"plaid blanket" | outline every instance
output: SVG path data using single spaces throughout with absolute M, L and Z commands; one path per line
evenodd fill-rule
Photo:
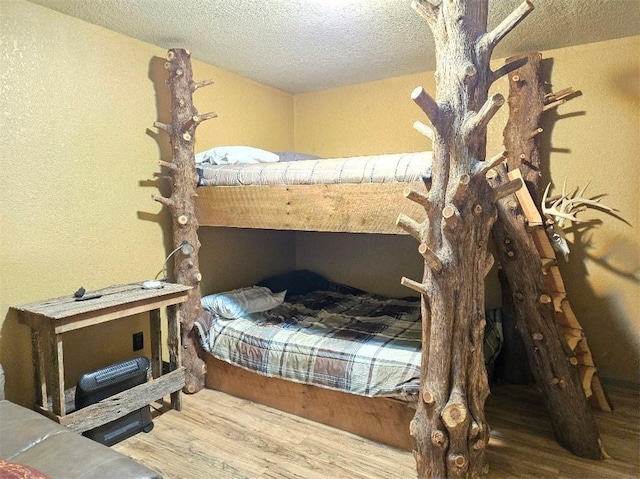
M 207 332 L 198 324 L 204 349 L 219 359 L 263 375 L 371 397 L 380 396 L 412 401 L 419 391 L 421 352 L 421 322 L 420 303 L 418 299 L 390 299 L 368 294 L 347 294 L 331 291 L 315 291 L 293 298 L 272 310 L 233 320 L 214 318 Z M 496 321 L 488 319 L 486 327 L 497 333 Z M 496 353 L 496 347 L 485 347 L 485 358 Z M 501 345 L 501 332 L 495 343 Z M 493 333 L 487 336 L 497 339 Z

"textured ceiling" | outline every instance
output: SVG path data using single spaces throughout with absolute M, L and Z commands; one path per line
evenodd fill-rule
M 36 3 L 138 39 L 166 48 L 179 47 L 189 49 L 194 58 L 257 81 L 292 93 L 307 92 L 431 70 L 435 67 L 433 38 L 427 24 L 412 11 L 411 0 L 30 0 Z M 494 53 L 494 59 L 524 52 L 537 51 L 640 34 L 640 0 L 532 0 L 536 7 L 526 20 L 502 41 Z M 523 0 L 489 0 L 489 28 L 495 26 Z

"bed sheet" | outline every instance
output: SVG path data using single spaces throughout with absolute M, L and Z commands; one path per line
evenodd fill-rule
M 315 291 L 311 293 L 294 297 L 272 310 L 232 320 L 214 317 L 207 331 L 198 324 L 204 349 L 219 359 L 259 374 L 370 397 L 389 397 L 414 402 L 419 391 L 421 354 L 421 320 L 420 303 L 417 298 L 391 299 L 369 294 L 345 294 L 333 291 Z M 501 344 L 501 330 L 496 312 L 488 316 L 485 343 L 485 362 L 496 354 Z
M 431 176 L 432 152 L 413 153 L 395 154 L 342 158 L 247 164 L 240 163 L 219 165 L 198 165 L 197 170 L 199 179 L 198 186 L 235 186 L 258 185 L 289 185 L 360 183 L 414 182 Z

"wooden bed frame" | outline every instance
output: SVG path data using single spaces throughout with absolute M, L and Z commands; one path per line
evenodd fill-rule
M 297 383 L 278 378 L 270 378 L 246 370 L 217 359 L 206 353 L 207 373 L 205 387 L 220 391 L 343 430 L 378 442 L 409 451 L 413 449 L 413 441 L 409 433 L 409 424 L 415 413 L 415 409 L 410 404 L 398 400 L 382 398 L 370 398 Z
M 412 188 L 418 190 L 425 185 L 421 183 L 375 183 L 351 184 L 251 186 L 198 187 L 195 208 L 199 226 L 211 226 L 310 231 L 392 234 L 408 234 L 395 224 L 400 214 L 405 213 L 420 221 L 425 219 L 424 209 L 414 202 L 401 200 Z
M 424 209 L 415 203 L 402 200 L 411 189 L 425 188 L 423 183 L 393 183 L 333 184 L 258 186 L 214 186 L 197 188 L 195 210 L 200 226 L 208 226 L 309 231 L 389 234 L 408 234 L 395 223 L 402 213 L 424 220 Z M 405 401 L 383 398 L 371 398 L 260 375 L 217 359 L 210 354 L 204 352 L 207 372 L 204 386 L 324 424 L 394 447 L 409 451 L 414 447 L 409 431 L 409 424 L 415 413 L 415 407 Z

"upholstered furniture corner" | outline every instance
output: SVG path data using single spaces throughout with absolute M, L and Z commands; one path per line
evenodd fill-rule
M 0 365 L 0 460 L 0 477 L 3 467 L 8 467 L 4 462 L 27 465 L 52 479 L 94 478 L 99 479 L 110 478 L 127 479 L 156 479 L 162 476 L 118 452 L 82 436 L 31 410 L 15 404 L 4 398 L 4 373 Z

